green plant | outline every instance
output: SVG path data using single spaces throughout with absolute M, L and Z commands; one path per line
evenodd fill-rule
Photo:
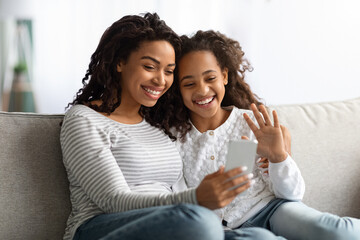
M 14 68 L 14 72 L 17 74 L 19 74 L 23 73 L 27 70 L 27 66 L 26 63 L 22 62 L 21 62 L 17 64 L 16 64 Z

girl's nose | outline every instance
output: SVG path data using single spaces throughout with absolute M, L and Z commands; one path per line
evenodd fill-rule
M 201 95 L 206 95 L 209 91 L 209 86 L 207 84 L 201 83 L 203 84 L 199 84 L 197 89 L 197 93 Z

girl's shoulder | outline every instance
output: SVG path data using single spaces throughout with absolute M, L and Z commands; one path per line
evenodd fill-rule
M 254 117 L 253 112 L 251 110 L 247 109 L 241 109 L 234 106 L 228 106 L 223 108 L 226 110 L 231 111 L 230 117 L 239 120 L 244 120 L 243 115 L 245 112 L 252 120 Z

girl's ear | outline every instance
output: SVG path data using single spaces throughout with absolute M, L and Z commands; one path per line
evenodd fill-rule
M 225 85 L 229 84 L 228 83 L 228 68 L 225 67 L 222 72 L 224 84 Z

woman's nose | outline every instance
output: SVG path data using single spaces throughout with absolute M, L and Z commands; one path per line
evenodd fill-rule
M 157 85 L 161 86 L 165 85 L 166 81 L 165 73 L 164 73 L 160 71 L 156 74 L 156 75 L 154 79 L 154 81 Z

